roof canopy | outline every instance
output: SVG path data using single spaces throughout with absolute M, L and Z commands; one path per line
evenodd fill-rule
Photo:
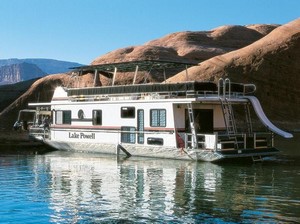
M 139 61 L 131 61 L 116 63 L 112 63 L 95 65 L 76 67 L 72 68 L 75 72 L 92 73 L 96 70 L 99 72 L 114 72 L 116 67 L 118 72 L 134 72 L 138 69 L 140 71 L 148 71 L 154 69 L 158 70 L 171 69 L 185 69 L 189 67 L 197 65 L 196 63 L 184 62 L 161 61 L 159 61 L 161 60 L 143 60 Z

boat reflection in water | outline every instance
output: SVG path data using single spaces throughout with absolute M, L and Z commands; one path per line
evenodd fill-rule
M 218 222 L 222 221 L 229 222 L 257 222 L 300 221 L 296 211 L 300 204 L 300 200 L 295 200 L 295 196 L 290 190 L 288 196 L 284 191 L 290 186 L 281 186 L 286 183 L 276 181 L 275 169 L 267 166 L 263 167 L 259 165 L 246 166 L 232 165 L 222 166 L 211 163 L 200 163 L 184 161 L 132 158 L 116 160 L 116 157 L 90 154 L 79 154 L 63 152 L 55 152 L 41 157 L 37 157 L 37 163 L 44 163 L 49 171 L 49 208 L 53 210 L 51 221 L 56 222 L 111 222 L 115 221 L 148 222 L 192 222 L 199 221 Z

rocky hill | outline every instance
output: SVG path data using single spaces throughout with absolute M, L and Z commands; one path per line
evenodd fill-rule
M 189 69 L 189 80 L 207 80 L 216 81 L 221 77 L 228 77 L 234 82 L 249 82 L 254 83 L 258 86 L 257 96 L 260 100 L 267 115 L 279 126 L 286 129 L 299 129 L 300 125 L 299 83 L 300 37 L 300 19 L 281 26 L 277 25 L 222 26 L 210 31 L 188 32 L 178 32 L 146 43 L 140 46 L 133 46 L 112 51 L 95 59 L 91 64 L 150 59 L 185 61 L 196 62 L 200 64 Z M 0 127 L 5 128 L 10 127 L 15 119 L 18 110 L 26 107 L 28 102 L 41 101 L 49 101 L 54 87 L 60 84 L 74 86 L 78 82 L 70 82 L 69 74 L 50 75 L 35 82 L 30 89 L 4 110 L 0 113 Z M 185 76 L 178 71 L 174 71 L 168 75 L 168 82 L 176 82 L 185 81 Z M 79 85 L 84 86 L 90 86 L 93 81 L 93 75 L 85 74 L 79 80 Z M 117 83 L 126 83 L 132 81 L 133 74 L 126 74 L 118 79 Z M 162 78 L 151 72 L 148 82 L 159 82 Z M 145 82 L 144 74 L 140 74 L 137 82 Z M 108 80 L 101 76 L 101 83 L 106 85 Z
M 208 59 L 212 57 L 226 53 L 246 46 L 258 40 L 279 26 L 277 25 L 253 25 L 249 26 L 222 26 L 210 31 L 202 31 L 194 32 L 190 31 L 173 33 L 158 39 L 150 41 L 140 46 L 132 46 L 120 49 L 110 52 L 95 59 L 91 64 L 99 64 L 111 62 L 115 62 L 148 59 L 173 60 L 189 60 L 197 63 Z
M 17 84 L 0 85 L 0 103 L 1 101 L 0 107 L 0 111 L 4 110 L 7 107 L 30 88 L 30 86 L 38 79 L 33 79 L 25 81 L 24 81 L 16 83 Z
M 99 57 L 92 61 L 91 65 L 124 61 L 142 60 L 146 59 L 150 60 L 183 61 L 181 60 L 197 63 L 204 61 L 215 56 L 223 54 L 246 46 L 258 40 L 280 25 L 259 25 L 239 26 L 235 26 L 222 26 L 209 31 L 203 31 L 193 32 L 189 31 L 173 33 L 158 39 L 150 41 L 140 46 L 132 46 L 115 50 Z M 141 73 L 139 77 L 137 77 L 137 83 L 146 82 L 159 82 L 163 81 L 163 77 L 157 75 L 151 71 L 149 76 L 147 73 L 148 80 L 145 80 L 145 74 Z M 117 76 L 116 83 L 131 83 L 133 78 L 133 74 L 123 74 L 120 80 Z M 167 77 L 170 77 L 179 72 L 175 70 L 170 73 L 166 73 Z

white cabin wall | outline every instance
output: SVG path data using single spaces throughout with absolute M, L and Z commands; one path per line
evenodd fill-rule
M 120 112 L 122 106 L 127 107 L 131 106 L 135 107 L 136 112 L 139 109 L 143 109 L 144 111 L 145 128 L 150 128 L 150 109 L 166 109 L 167 113 L 167 124 L 166 128 L 185 128 L 185 109 L 188 108 L 184 105 L 174 105 L 169 102 L 151 102 L 147 101 L 147 103 L 139 101 L 127 102 L 129 103 L 115 101 L 116 103 L 111 102 L 101 103 L 97 102 L 93 103 L 89 102 L 74 102 L 70 104 L 66 104 L 54 105 L 51 110 L 72 110 L 72 119 L 78 120 L 76 121 L 73 120 L 72 125 L 81 126 L 92 125 L 92 110 L 97 109 L 102 109 L 102 126 L 112 126 L 116 127 L 125 126 L 132 126 L 136 127 L 137 125 L 136 119 L 128 118 L 121 118 Z M 225 123 L 224 121 L 222 109 L 220 105 L 216 105 L 194 104 L 194 109 L 212 109 L 214 112 L 214 129 L 218 130 L 225 128 Z M 79 121 L 77 113 L 81 108 L 84 112 L 85 118 L 89 119 L 89 121 Z M 59 87 L 56 92 L 57 92 L 56 97 L 65 97 L 63 88 Z M 55 121 L 55 117 L 53 117 L 53 122 Z
M 174 123 L 176 128 L 179 129 L 185 129 L 185 109 L 186 109 L 185 105 L 176 104 L 175 103 L 173 107 L 174 109 Z
M 91 119 L 93 110 L 102 110 L 102 126 L 137 126 L 137 117 L 133 118 L 121 118 L 121 107 L 135 107 L 136 113 L 138 109 L 143 109 L 144 111 L 145 127 L 150 128 L 150 109 L 165 109 L 167 113 L 167 117 L 166 128 L 174 128 L 174 122 L 173 105 L 172 103 L 160 102 L 146 103 L 136 102 L 108 103 L 87 103 L 89 104 L 83 103 L 74 103 L 70 105 L 57 105 L 52 107 L 52 110 L 72 110 L 72 125 L 84 126 L 88 125 L 92 125 Z M 181 108 L 176 112 L 176 116 L 181 116 L 183 121 L 179 121 L 181 122 L 180 126 L 184 127 L 184 110 L 185 109 Z M 78 120 L 78 112 L 80 109 L 84 111 L 84 118 L 90 121 L 82 121 Z
M 96 141 L 104 143 L 106 142 L 117 144 L 121 139 L 119 131 L 122 125 L 123 126 L 137 127 L 137 110 L 142 109 L 144 110 L 144 118 L 145 140 L 144 144 L 147 144 L 147 138 L 164 138 L 164 146 L 175 146 L 176 144 L 174 130 L 174 123 L 173 102 L 149 102 L 137 101 L 119 102 L 121 101 L 112 102 L 107 101 L 105 102 L 73 102 L 70 104 L 63 104 L 55 105 L 51 108 L 56 111 L 61 110 L 71 110 L 72 126 L 73 130 L 59 131 L 53 131 L 52 137 L 56 140 L 61 141 L 68 139 L 71 141 L 77 141 L 77 139 L 70 138 L 70 132 L 95 132 L 95 140 L 88 139 L 80 140 L 83 141 Z M 165 109 L 167 114 L 166 119 L 166 127 L 150 127 L 150 109 Z M 113 131 L 99 131 L 96 127 L 92 125 L 92 110 L 102 110 L 102 126 Z M 135 118 L 121 118 L 121 107 L 135 107 Z M 78 111 L 83 109 L 85 119 L 81 120 L 78 117 Z M 183 116 L 181 126 L 184 127 L 184 118 Z M 85 130 L 90 127 L 90 130 Z M 184 113 L 183 109 L 180 110 Z M 150 132 L 149 130 L 155 130 Z M 82 129 L 80 127 L 86 128 Z

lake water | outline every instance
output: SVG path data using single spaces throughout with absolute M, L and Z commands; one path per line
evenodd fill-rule
M 1 189 L 0 210 L 0 223 L 170 223 L 300 223 L 300 134 L 291 141 L 278 139 L 278 145 L 283 154 L 275 158 L 272 157 L 262 163 L 232 163 L 216 164 L 201 162 L 188 162 L 139 158 L 122 159 L 118 160 L 113 156 L 60 152 L 54 152 L 43 155 L 16 156 L 18 155 L 0 156 L 0 185 Z

